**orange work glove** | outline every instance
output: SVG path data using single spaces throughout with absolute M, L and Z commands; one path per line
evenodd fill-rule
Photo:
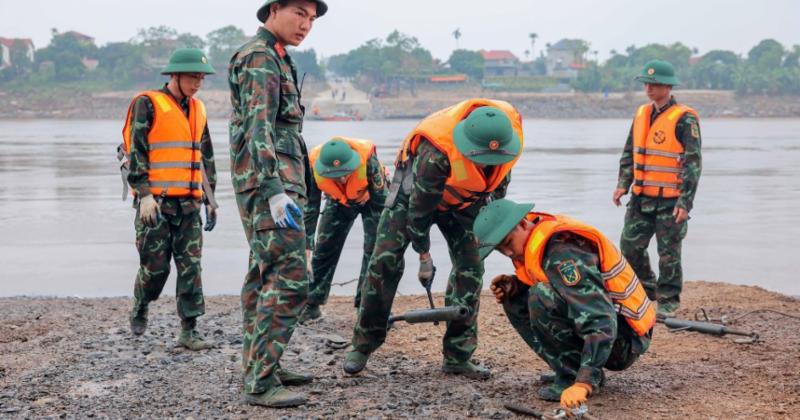
M 588 401 L 588 397 L 591 393 L 592 389 L 591 385 L 577 382 L 563 391 L 561 395 L 561 407 L 566 409 L 573 408 L 577 408 Z

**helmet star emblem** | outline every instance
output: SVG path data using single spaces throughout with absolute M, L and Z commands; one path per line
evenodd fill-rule
M 490 150 L 496 150 L 500 147 L 500 143 L 496 140 L 492 140 L 489 144 L 488 146 Z
M 647 74 L 652 76 L 655 72 L 655 69 L 653 68 L 649 68 L 648 67 Z

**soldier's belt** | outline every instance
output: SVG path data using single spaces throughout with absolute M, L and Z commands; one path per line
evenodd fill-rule
M 276 128 L 291 129 L 299 130 L 301 126 L 301 124 L 297 123 L 292 123 L 281 121 L 276 121 L 275 126 Z

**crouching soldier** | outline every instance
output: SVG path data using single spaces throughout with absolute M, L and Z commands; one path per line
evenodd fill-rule
M 560 402 L 564 408 L 578 407 L 605 382 L 603 368 L 616 371 L 627 369 L 648 349 L 657 312 L 632 269 L 616 247 L 597 229 L 565 216 L 531 212 L 534 204 L 519 204 L 503 199 L 490 203 L 475 221 L 474 230 L 481 245 L 480 257 L 485 258 L 494 248 L 511 259 L 515 268 L 515 275 L 500 275 L 492 280 L 491 289 L 513 326 L 525 341 L 555 372 L 553 382 L 539 390 L 538 395 L 541 399 Z
M 322 317 L 320 306 L 326 304 L 334 274 L 346 240 L 356 218 L 361 215 L 364 233 L 364 243 L 362 263 L 356 291 L 355 308 L 359 306 L 361 289 L 375 242 L 376 231 L 387 194 L 384 168 L 379 161 L 374 144 L 368 140 L 338 137 L 312 149 L 309 156 L 316 188 L 312 186 L 309 201 L 304 212 L 308 247 L 314 249 L 311 264 L 313 273 L 307 306 L 300 318 L 301 322 Z M 320 218 L 321 190 L 327 197 L 327 202 Z M 319 217 L 319 234 L 314 246 L 315 231 Z

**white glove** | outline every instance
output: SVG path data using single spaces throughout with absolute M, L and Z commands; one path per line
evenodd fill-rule
M 269 198 L 269 203 L 271 215 L 275 224 L 282 228 L 291 228 L 299 231 L 301 230 L 299 225 L 294 219 L 301 220 L 302 215 L 301 211 L 295 202 L 285 193 L 279 193 Z
M 156 226 L 160 217 L 160 207 L 152 195 L 148 195 L 139 199 L 139 216 L 145 226 L 152 227 Z

